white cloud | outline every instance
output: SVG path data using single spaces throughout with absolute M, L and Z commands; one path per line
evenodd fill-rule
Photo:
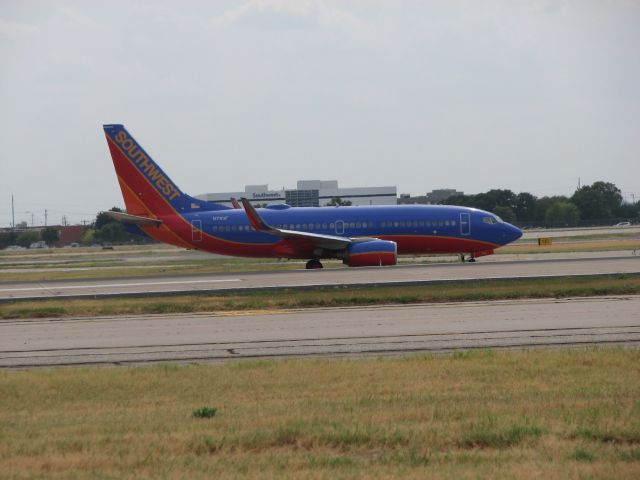
M 0 18 L 0 36 L 7 38 L 15 38 L 27 35 L 35 34 L 40 32 L 40 30 L 37 26 L 24 23 L 7 21 Z
M 329 26 L 347 28 L 360 27 L 364 25 L 363 21 L 351 14 L 329 5 L 320 0 L 251 0 L 239 6 L 226 11 L 222 16 L 214 18 L 214 23 L 244 26 L 249 28 L 268 29 L 288 29 L 307 28 L 317 26 Z

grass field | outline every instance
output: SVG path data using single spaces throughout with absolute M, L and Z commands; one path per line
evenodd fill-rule
M 0 478 L 12 478 L 504 478 L 640 478 L 640 354 L 638 350 L 594 349 L 551 351 L 477 351 L 453 355 L 351 360 L 250 361 L 216 365 L 187 366 L 165 365 L 147 368 L 71 369 L 0 372 Z
M 207 273 L 264 271 L 303 269 L 306 261 L 295 260 L 261 259 L 216 256 L 163 245 L 116 246 L 114 250 L 104 250 L 93 248 L 28 250 L 24 251 L 0 251 L 0 273 L 2 281 L 45 281 L 71 279 L 134 277 Z M 495 250 L 498 255 L 520 255 L 575 252 L 640 251 L 640 240 L 637 234 L 618 234 L 606 236 L 596 235 L 591 238 L 579 237 L 563 239 L 554 239 L 555 244 L 548 246 L 538 246 L 530 240 L 518 242 Z M 399 264 L 421 264 L 449 262 L 458 262 L 457 255 L 445 256 L 400 256 Z M 345 268 L 340 260 L 326 260 L 322 263 L 328 268 Z
M 333 307 L 434 302 L 470 301 L 527 298 L 550 298 L 640 294 L 640 276 L 620 274 L 608 277 L 579 277 L 516 281 L 511 280 L 477 281 L 471 283 L 389 287 L 344 288 L 340 287 L 301 291 L 297 290 L 261 291 L 238 294 L 212 294 L 193 296 L 94 299 L 86 300 L 61 300 L 23 301 L 8 303 L 0 303 L 0 319 L 111 315 L 210 312 L 217 313 L 241 311 L 268 311 L 304 308 Z

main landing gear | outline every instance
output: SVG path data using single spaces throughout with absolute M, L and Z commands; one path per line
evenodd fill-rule
M 322 263 L 317 259 L 311 259 L 313 260 L 309 260 L 306 264 L 306 269 L 322 269 L 323 267 Z
M 467 260 L 466 261 L 470 263 L 475 263 L 476 261 L 475 257 L 473 253 L 471 253 L 469 259 Z M 465 262 L 465 254 L 460 254 L 460 258 L 463 263 Z

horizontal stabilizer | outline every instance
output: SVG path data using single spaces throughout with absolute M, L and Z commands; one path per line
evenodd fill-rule
M 139 225 L 152 225 L 157 226 L 163 223 L 162 220 L 146 217 L 128 214 L 120 212 L 107 211 L 105 212 L 101 212 L 114 219 L 122 223 L 125 223 Z

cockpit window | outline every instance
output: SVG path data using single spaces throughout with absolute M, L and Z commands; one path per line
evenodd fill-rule
M 489 224 L 495 224 L 499 222 L 493 217 L 483 217 L 483 222 Z

